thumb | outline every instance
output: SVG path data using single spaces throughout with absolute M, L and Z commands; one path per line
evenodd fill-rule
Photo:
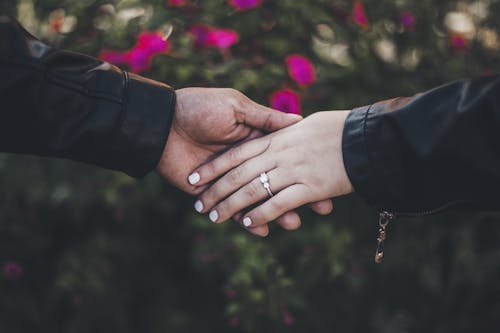
M 251 104 L 243 110 L 240 111 L 243 113 L 242 121 L 245 125 L 259 129 L 268 132 L 273 132 L 282 128 L 287 127 L 300 121 L 304 118 L 299 115 L 286 113 L 266 107 L 252 101 Z

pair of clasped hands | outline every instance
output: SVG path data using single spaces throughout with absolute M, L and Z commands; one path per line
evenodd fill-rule
M 194 207 L 199 213 L 207 214 L 212 222 L 220 223 L 233 219 L 254 235 L 267 236 L 269 232 L 268 223 L 275 221 L 286 230 L 294 230 L 301 226 L 301 218 L 293 209 L 306 205 L 319 214 L 330 214 L 333 208 L 331 198 L 352 192 L 352 187 L 345 170 L 341 146 L 344 123 L 349 111 L 336 111 L 318 112 L 304 119 L 300 116 L 279 112 L 256 103 L 234 89 L 200 88 L 184 88 L 176 91 L 177 100 L 175 113 L 166 146 L 156 171 L 175 186 L 197 197 Z M 269 191 L 265 188 L 261 178 L 262 172 L 267 174 Z

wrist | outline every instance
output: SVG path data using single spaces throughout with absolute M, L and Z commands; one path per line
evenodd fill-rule
M 351 111 L 349 110 L 343 110 L 341 111 L 333 111 L 335 119 L 334 140 L 336 159 L 338 161 L 337 168 L 339 182 L 336 185 L 339 187 L 335 190 L 338 192 L 338 195 L 343 195 L 348 194 L 354 192 L 353 186 L 349 177 L 344 159 L 343 148 L 343 140 L 345 125 L 346 120 Z
M 173 90 L 173 100 L 169 112 L 170 112 L 169 117 L 170 117 L 169 126 L 166 138 L 164 147 L 162 153 L 155 170 L 159 175 L 163 177 L 165 175 L 167 163 L 167 156 L 172 152 L 172 147 L 178 139 L 177 140 L 176 125 L 176 116 L 179 112 L 179 104 L 182 99 L 182 94 L 179 94 L 179 90 Z

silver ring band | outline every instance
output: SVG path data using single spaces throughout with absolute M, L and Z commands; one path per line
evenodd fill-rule
M 267 192 L 269 196 L 269 197 L 273 197 L 274 195 L 271 190 L 270 187 L 269 178 L 266 172 L 264 172 L 260 174 L 260 180 Z

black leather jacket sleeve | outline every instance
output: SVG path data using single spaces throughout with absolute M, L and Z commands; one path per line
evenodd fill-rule
M 16 21 L 0 15 L 0 151 L 7 152 L 66 158 L 93 164 L 106 168 L 123 171 L 132 176 L 141 177 L 156 167 L 162 154 L 168 136 L 175 105 L 175 93 L 169 86 L 125 72 L 103 61 L 77 53 L 50 48 L 29 34 Z
M 349 114 L 345 124 L 343 138 L 343 156 L 348 175 L 356 191 L 371 204 L 381 210 L 396 212 L 422 213 L 457 204 L 496 210 L 500 208 L 500 75 L 472 80 L 458 81 L 409 98 L 399 98 L 356 109 Z

